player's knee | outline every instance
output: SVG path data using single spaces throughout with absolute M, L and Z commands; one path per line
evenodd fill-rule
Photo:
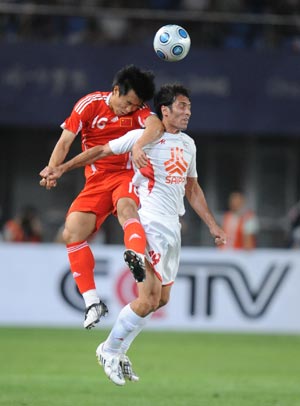
M 65 227 L 62 232 L 62 238 L 65 244 L 67 244 L 71 243 L 71 234 Z
M 159 302 L 159 308 L 163 307 L 164 306 L 169 302 L 169 298 L 161 298 Z
M 69 229 L 65 227 L 62 233 L 62 238 L 65 244 L 69 244 L 80 241 L 84 240 L 78 233 L 70 232 L 70 230 Z
M 117 209 L 117 213 L 118 217 L 120 223 L 123 224 L 123 222 L 131 218 L 138 218 L 137 210 L 137 206 L 134 200 L 133 200 L 129 198 L 123 198 L 118 201 Z

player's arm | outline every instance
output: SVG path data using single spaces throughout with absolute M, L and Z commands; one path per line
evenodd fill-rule
M 224 231 L 218 225 L 215 219 L 208 206 L 204 193 L 197 180 L 197 178 L 188 177 L 185 189 L 185 195 L 191 206 L 198 215 L 204 222 L 208 227 L 211 234 L 215 240 L 215 244 L 219 246 L 219 245 L 226 244 L 226 235 Z
M 52 153 L 48 164 L 39 174 L 44 178 L 40 181 L 40 185 L 45 187 L 49 189 L 56 186 L 56 182 L 53 180 L 48 180 L 48 172 L 54 167 L 56 167 L 62 163 L 65 159 L 76 136 L 74 133 L 66 129 L 64 129 L 59 139 L 54 148 Z M 42 172 L 44 175 L 43 177 Z
M 47 172 L 41 171 L 40 176 L 46 177 L 47 181 L 54 181 L 61 177 L 64 173 L 80 167 L 85 166 L 91 164 L 100 159 L 113 154 L 113 153 L 108 143 L 104 145 L 99 145 L 85 151 L 79 154 L 70 160 L 55 167 L 48 167 Z
M 147 166 L 147 157 L 145 153 L 142 148 L 146 145 L 151 143 L 159 139 L 162 135 L 164 131 L 164 127 L 161 121 L 157 116 L 152 114 L 153 115 L 149 115 L 145 121 L 145 128 L 142 135 L 136 142 L 132 149 L 132 158 L 137 168 L 141 168 Z

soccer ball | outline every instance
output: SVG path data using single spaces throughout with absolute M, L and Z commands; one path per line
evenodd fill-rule
M 191 43 L 190 37 L 188 33 L 185 29 L 178 25 L 172 24 L 163 26 L 156 32 L 153 43 L 153 46 L 157 56 L 161 59 L 165 61 L 174 62 L 179 61 L 186 57 L 189 51 Z

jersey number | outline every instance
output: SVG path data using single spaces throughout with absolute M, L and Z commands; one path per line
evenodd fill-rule
M 134 192 L 136 196 L 138 196 L 138 192 L 136 186 L 135 187 L 131 181 L 129 184 L 129 193 L 130 193 Z
M 103 129 L 104 129 L 108 120 L 109 119 L 105 117 L 101 117 L 99 120 L 98 117 L 99 116 L 96 116 L 92 123 L 91 127 L 93 128 L 97 127 L 97 128 L 102 130 Z

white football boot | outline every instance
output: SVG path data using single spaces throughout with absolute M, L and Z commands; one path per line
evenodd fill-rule
M 124 354 L 123 353 L 120 357 L 120 363 L 125 380 L 126 379 L 133 382 L 138 382 L 139 380 L 139 375 L 138 377 L 134 371 L 133 372 L 132 364 L 128 356 Z
M 108 314 L 108 309 L 106 305 L 101 301 L 98 303 L 93 304 L 86 309 L 85 314 L 85 319 L 83 324 L 84 328 L 89 329 L 93 328 L 100 320 L 100 318 L 106 316 L 107 312 Z
M 108 354 L 103 351 L 103 347 L 104 343 L 101 343 L 97 348 L 96 352 L 96 356 L 99 364 L 103 367 L 105 373 L 110 380 L 117 385 L 121 386 L 125 385 L 125 380 L 120 363 L 120 356 L 119 354 L 113 355 L 115 354 Z

